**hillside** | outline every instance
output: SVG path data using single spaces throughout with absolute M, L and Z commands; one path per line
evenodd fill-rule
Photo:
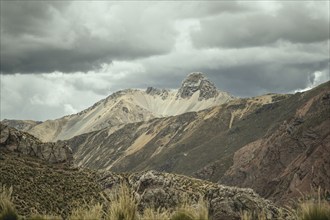
M 20 215 L 27 216 L 36 212 L 60 215 L 64 218 L 68 216 L 73 209 L 90 201 L 99 202 L 107 205 L 104 195 L 108 195 L 120 185 L 126 183 L 130 190 L 132 195 L 139 199 L 138 205 L 141 211 L 148 207 L 163 208 L 170 210 L 183 202 L 186 197 L 196 202 L 202 196 L 209 204 L 209 210 L 210 216 L 214 219 L 239 219 L 240 214 L 243 210 L 257 213 L 264 212 L 269 220 L 276 218 L 281 214 L 287 215 L 286 212 L 269 201 L 261 198 L 251 190 L 225 186 L 176 174 L 162 173 L 154 171 L 141 172 L 137 173 L 115 174 L 111 172 L 94 171 L 86 169 L 79 169 L 71 166 L 67 163 L 67 160 L 50 163 L 45 159 L 28 153 L 20 148 L 12 149 L 11 144 L 8 139 L 0 143 L 0 185 L 13 186 L 13 191 L 14 203 Z M 26 143 L 33 143 L 34 148 L 45 147 L 37 139 L 22 132 L 13 129 L 9 129 L 9 137 L 17 135 L 21 137 L 25 136 L 25 142 L 21 143 L 17 141 L 17 145 L 22 146 Z M 7 129 L 5 126 L 1 126 L 1 134 L 4 128 Z
M 4 120 L 3 123 L 28 132 L 39 138 L 43 141 L 52 141 L 68 139 L 81 134 L 106 128 L 111 128 L 115 130 L 121 125 L 135 122 L 146 121 L 150 119 L 168 116 L 179 115 L 186 112 L 192 112 L 197 111 L 221 104 L 233 99 L 233 97 L 226 93 L 218 90 L 213 83 L 208 80 L 203 73 L 191 73 L 183 81 L 179 90 L 158 89 L 150 87 L 145 90 L 129 89 L 119 91 L 96 103 L 91 107 L 76 114 L 70 115 L 54 120 L 48 120 L 44 122 L 34 124 L 30 121 L 26 121 Z
M 249 187 L 254 189 L 261 195 L 276 201 L 283 200 L 289 201 L 292 198 L 301 196 L 301 193 L 307 193 L 320 188 L 325 191 L 330 190 L 330 99 L 330 84 L 329 82 L 307 92 L 295 95 L 283 103 L 286 108 L 285 110 L 291 112 L 291 116 L 282 121 L 282 123 L 262 138 L 249 143 L 236 152 L 234 156 L 234 163 L 221 179 L 221 183 L 243 187 Z

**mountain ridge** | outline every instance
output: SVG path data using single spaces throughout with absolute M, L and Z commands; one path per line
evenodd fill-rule
M 300 195 L 284 190 L 280 191 L 275 185 L 268 185 L 279 180 L 285 185 L 298 181 L 293 175 L 296 166 L 306 166 L 304 160 L 311 164 L 318 163 L 319 171 L 314 173 L 314 177 L 310 177 L 312 171 L 304 168 L 301 172 L 309 176 L 305 181 L 302 189 L 299 185 L 295 186 L 305 192 L 311 191 L 305 187 L 311 181 L 325 189 L 330 189 L 330 186 L 325 183 L 330 180 L 323 168 L 328 163 L 326 157 L 319 160 L 312 159 L 321 152 L 330 157 L 326 141 L 329 137 L 328 128 L 326 124 L 330 119 L 328 97 L 330 93 L 330 81 L 310 91 L 288 95 L 270 94 L 258 97 L 233 100 L 227 103 L 197 112 L 190 112 L 175 116 L 152 119 L 148 121 L 128 124 L 123 126 L 116 131 L 112 131 L 108 128 L 74 137 L 65 141 L 73 149 L 75 162 L 80 166 L 96 169 L 108 169 L 115 172 L 123 172 L 142 171 L 151 169 L 173 173 L 177 173 L 232 185 L 252 188 L 265 197 L 280 202 L 287 201 L 289 196 L 296 197 Z M 278 151 L 286 152 L 287 156 L 281 156 L 287 170 L 277 166 L 278 160 L 272 159 L 261 155 L 272 155 Z M 257 181 L 252 181 L 252 177 L 245 179 L 240 175 L 245 169 L 249 170 L 245 176 L 250 177 L 249 172 L 260 176 Z M 264 166 L 256 165 L 252 161 L 244 163 L 239 163 L 240 158 L 257 158 L 256 161 Z M 314 137 L 317 141 L 313 141 L 310 132 L 315 130 L 323 120 L 322 129 L 317 129 L 320 134 Z M 310 144 L 319 150 L 317 154 L 304 154 Z M 266 178 L 267 174 L 260 170 L 270 170 L 275 167 L 272 178 Z M 259 146 L 260 156 L 254 155 Z M 314 178 L 323 180 L 315 183 Z M 277 141 L 275 145 L 271 144 L 273 139 Z M 301 161 L 293 166 L 295 160 Z M 283 125 L 288 127 L 283 129 Z M 295 138 L 299 138 L 297 143 Z M 247 165 L 252 168 L 247 169 Z
M 142 121 L 146 121 L 153 118 L 177 115 L 187 112 L 197 111 L 221 104 L 233 99 L 228 93 L 217 90 L 213 83 L 208 80 L 204 74 L 200 73 L 191 73 L 183 81 L 181 86 L 178 90 L 160 89 L 149 87 L 145 90 L 135 89 L 129 89 L 121 90 L 110 95 L 108 97 L 97 102 L 92 106 L 80 112 L 57 119 L 53 120 L 48 120 L 31 127 L 22 125 L 24 131 L 28 131 L 43 141 L 52 141 L 68 139 L 81 134 L 102 129 L 106 127 L 115 127 L 124 124 Z M 3 123 L 15 125 L 15 123 L 8 120 L 4 121 Z

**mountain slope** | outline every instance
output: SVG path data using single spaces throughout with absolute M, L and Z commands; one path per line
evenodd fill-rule
M 221 183 L 244 187 L 249 187 L 255 189 L 261 196 L 270 197 L 277 201 L 282 200 L 289 200 L 294 197 L 300 196 L 301 192 L 306 193 L 319 188 L 326 191 L 330 189 L 330 86 L 329 82 L 321 86 L 303 94 L 296 94 L 293 98 L 299 104 L 297 108 L 292 109 L 293 115 L 282 122 L 279 127 L 264 137 L 245 146 L 235 153 L 233 166 L 229 169 L 221 179 Z
M 233 99 L 229 94 L 220 91 L 201 73 L 192 73 L 183 81 L 179 90 L 175 90 L 157 89 L 150 87 L 145 91 L 134 89 L 130 89 L 119 91 L 96 103 L 91 107 L 83 111 L 76 114 L 67 116 L 54 120 L 49 120 L 31 127 L 26 126 L 26 121 L 17 122 L 15 128 L 24 127 L 24 131 L 27 131 L 44 141 L 65 140 L 81 134 L 102 129 L 108 127 L 115 129 L 119 125 L 136 122 L 145 121 L 153 118 L 177 115 L 187 112 L 197 111 L 221 104 Z M 10 125 L 15 125 L 10 119 L 2 123 Z
M 256 115 L 248 116 L 254 111 L 268 105 L 280 98 L 286 98 L 287 96 L 273 94 L 247 99 L 235 100 L 223 105 L 198 112 L 191 112 L 176 116 L 153 119 L 149 121 L 130 124 L 124 126 L 115 131 L 108 128 L 74 137 L 66 142 L 73 150 L 76 163 L 80 165 L 98 169 L 103 168 L 115 171 L 123 171 L 153 169 L 170 172 L 177 172 L 192 175 L 199 169 L 220 157 L 226 155 L 229 159 L 237 149 L 255 139 L 263 136 L 272 120 L 267 120 Z M 243 122 L 244 128 L 239 129 L 237 123 Z M 255 120 L 259 120 L 259 123 L 251 123 Z M 246 137 L 238 138 L 243 135 Z
M 291 191 L 277 189 L 277 181 L 283 182 L 285 186 L 299 180 L 292 177 L 299 166 L 310 167 L 302 169 L 307 178 L 304 187 L 297 187 L 305 192 L 311 191 L 306 186 L 311 182 L 315 186 L 321 186 L 329 190 L 330 175 L 327 168 L 330 156 L 327 143 L 329 136 L 327 124 L 329 124 L 329 81 L 313 90 L 293 95 L 281 95 L 271 94 L 263 96 L 245 99 L 237 99 L 216 107 L 197 112 L 191 112 L 176 116 L 152 119 L 151 121 L 128 124 L 114 131 L 107 128 L 75 137 L 65 142 L 73 149 L 75 161 L 78 165 L 96 169 L 107 169 L 118 172 L 154 169 L 161 171 L 179 173 L 215 181 L 222 181 L 227 184 L 236 185 L 253 188 L 266 197 L 278 200 L 285 200 Z M 305 153 L 310 147 L 318 149 L 315 155 Z M 290 134 L 286 134 L 282 126 L 288 126 Z M 317 172 L 311 170 L 311 165 L 319 168 Z M 279 162 L 276 152 L 282 152 Z M 269 184 L 274 184 L 272 189 L 268 190 Z M 320 154 L 324 155 L 319 159 L 314 159 Z M 241 158 L 257 158 L 252 160 L 248 159 L 241 160 Z M 259 179 L 255 181 L 253 177 L 255 174 Z M 272 176 L 267 175 L 275 169 Z M 299 196 L 295 192 L 292 196 Z M 311 141 L 314 137 L 315 141 Z

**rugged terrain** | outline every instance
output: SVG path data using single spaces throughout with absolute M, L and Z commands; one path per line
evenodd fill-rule
M 221 104 L 233 99 L 228 93 L 220 91 L 216 88 L 214 84 L 207 79 L 203 73 L 190 73 L 182 83 L 178 90 L 158 89 L 150 87 L 145 90 L 129 89 L 119 91 L 96 103 L 91 107 L 76 114 L 70 115 L 54 120 L 48 120 L 41 123 L 26 121 L 4 120 L 3 123 L 29 132 L 43 141 L 52 141 L 68 139 L 81 134 L 110 127 L 115 131 L 121 125 L 135 122 L 146 121 L 153 118 L 177 115 L 187 112 L 192 112 L 197 111 Z
M 271 94 L 258 97 L 243 99 L 236 99 L 222 105 L 197 112 L 191 112 L 176 116 L 152 119 L 146 122 L 127 124 L 115 131 L 108 128 L 74 137 L 64 142 L 73 149 L 75 162 L 80 166 L 96 169 L 105 169 L 117 172 L 138 171 L 153 169 L 166 172 L 178 173 L 227 184 L 253 188 L 262 195 L 277 201 L 282 201 L 299 196 L 299 191 L 307 193 L 314 188 L 321 187 L 326 190 L 330 190 L 329 159 L 329 114 L 330 110 L 329 99 L 330 93 L 329 82 L 309 91 L 292 95 L 281 95 Z
M 235 153 L 233 166 L 229 169 L 221 179 L 221 183 L 244 187 L 251 187 L 264 197 L 271 198 L 276 201 L 281 200 L 289 200 L 292 198 L 300 196 L 302 192 L 306 194 L 311 191 L 320 188 L 329 192 L 330 188 L 330 86 L 329 82 L 321 86 L 305 93 L 297 94 L 284 102 L 287 106 L 287 111 L 290 110 L 293 114 L 282 122 L 274 129 L 263 137 L 246 145 Z
M 241 211 L 264 212 L 268 219 L 273 219 L 286 212 L 269 201 L 261 198 L 252 190 L 226 186 L 175 174 L 163 173 L 150 171 L 135 173 L 117 174 L 107 171 L 96 171 L 85 169 L 80 169 L 70 166 L 70 158 L 60 161 L 49 162 L 47 158 L 28 153 L 25 149 L 36 148 L 43 148 L 45 152 L 54 145 L 46 145 L 30 135 L 1 125 L 1 140 L 0 151 L 1 155 L 0 164 L 0 183 L 9 186 L 13 186 L 14 203 L 20 215 L 29 215 L 34 212 L 55 214 L 65 217 L 70 213 L 72 209 L 88 201 L 100 202 L 106 204 L 105 195 L 123 183 L 127 184 L 132 193 L 138 200 L 140 210 L 152 206 L 156 208 L 161 207 L 168 209 L 175 207 L 187 197 L 196 202 L 202 196 L 209 204 L 209 212 L 213 219 L 239 219 Z M 13 145 L 12 137 L 25 137 L 25 140 L 19 138 Z M 20 146 L 13 149 L 12 146 Z
M 184 80 L 180 89 L 174 93 L 170 91 L 149 88 L 145 91 L 135 90 L 127 90 L 116 93 L 86 110 L 70 117 L 76 118 L 57 131 L 56 137 L 63 135 L 73 136 L 77 130 L 80 135 L 57 142 L 55 146 L 65 146 L 72 150 L 74 162 L 76 166 L 97 170 L 106 170 L 116 172 L 139 172 L 149 170 L 182 174 L 228 185 L 252 188 L 262 196 L 281 203 L 308 193 L 320 187 L 325 191 L 330 191 L 329 157 L 330 103 L 330 81 L 308 91 L 294 94 L 268 94 L 252 98 L 232 99 L 229 95 L 220 92 L 201 73 L 193 73 Z M 117 114 L 117 109 L 106 104 L 125 97 L 125 105 L 119 108 L 123 114 L 132 110 L 126 106 L 128 93 L 135 95 L 128 99 L 144 107 L 141 114 L 148 108 L 154 115 L 141 118 L 130 124 L 131 120 L 122 121 L 123 115 Z M 106 111 L 105 115 L 113 120 L 117 117 L 107 116 L 113 112 L 121 121 L 112 125 L 103 121 L 103 115 L 96 122 L 97 126 L 92 128 L 89 120 L 100 113 L 99 111 Z M 27 130 L 31 133 L 36 128 L 52 134 L 48 129 L 43 130 L 39 126 L 46 126 L 47 122 L 39 123 Z M 149 96 L 163 101 L 158 102 L 146 101 Z M 158 104 L 168 102 L 165 100 L 171 100 L 167 109 Z M 23 130 L 31 125 L 30 125 L 20 126 Z M 135 96 L 140 93 L 149 94 L 141 96 Z M 6 125 L 15 122 L 5 121 Z M 61 119 L 52 122 L 60 123 Z

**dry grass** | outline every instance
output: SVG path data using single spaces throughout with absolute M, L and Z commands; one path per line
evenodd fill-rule
M 81 207 L 77 208 L 72 211 L 71 214 L 68 219 L 71 220 L 85 220 L 98 219 L 102 219 L 105 213 L 104 213 L 103 209 L 103 205 L 99 203 L 93 204 L 86 204 Z
M 243 211 L 241 214 L 241 220 L 267 220 L 266 214 L 264 212 L 258 213 L 253 212 L 249 211 Z
M 34 215 L 33 215 L 27 218 L 27 220 L 62 220 L 62 217 L 57 216 L 53 215 L 46 215 L 36 214 Z
M 330 220 L 330 205 L 328 201 L 325 200 L 327 199 L 323 199 L 322 200 L 320 188 L 317 193 L 317 196 L 313 196 L 313 194 L 308 195 L 298 204 L 296 208 L 288 208 L 287 211 L 290 217 L 290 219 L 301 220 Z M 243 211 L 245 212 L 241 212 L 241 220 L 267 220 L 267 218 L 264 212 L 260 213 L 258 213 Z M 280 213 L 280 219 L 286 219 L 283 213 Z
M 110 196 L 110 204 L 108 210 L 106 219 L 109 220 L 135 220 L 138 218 L 137 203 L 133 195 L 131 195 L 130 191 L 126 184 L 122 184 L 119 188 L 117 192 Z
M 171 214 L 167 210 L 155 209 L 150 208 L 146 208 L 143 212 L 144 213 L 140 216 L 140 220 L 170 220 L 170 216 Z
M 302 220 L 330 220 L 330 205 L 327 200 L 322 198 L 321 194 L 326 194 L 325 192 L 321 193 L 321 188 L 316 189 L 318 190 L 314 190 L 314 193 L 309 194 L 311 195 L 304 196 L 305 198 L 300 204 L 296 212 L 297 219 Z
M 3 220 L 16 220 L 18 219 L 18 215 L 16 211 L 15 207 L 12 201 L 12 191 L 13 191 L 12 187 L 9 187 L 9 188 L 4 185 L 0 185 L 0 219 Z
M 319 200 L 320 201 L 314 202 L 316 201 L 309 201 L 303 202 L 300 206 L 298 210 L 298 214 L 297 215 L 299 220 L 330 220 L 330 206 L 328 202 Z
M 209 218 L 208 208 L 208 204 L 201 196 L 199 200 L 196 204 L 195 204 L 190 201 L 189 200 L 185 202 L 172 214 L 171 219 L 172 220 L 208 220 Z

